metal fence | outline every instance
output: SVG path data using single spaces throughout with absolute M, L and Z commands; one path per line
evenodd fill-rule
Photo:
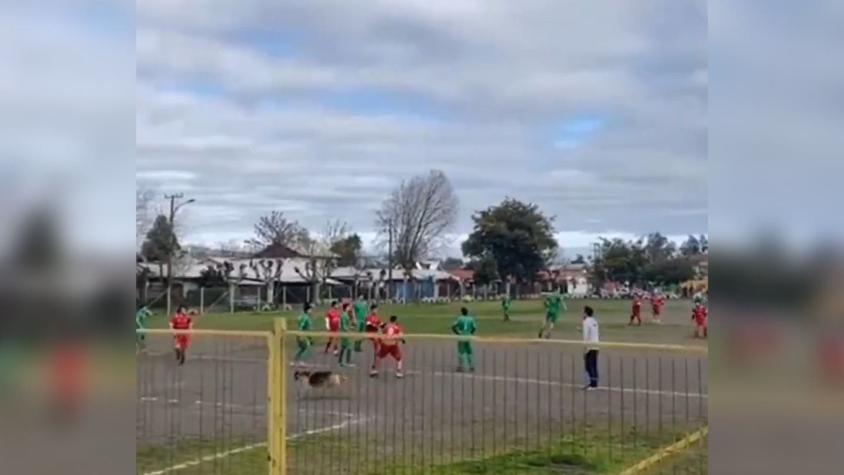
M 198 337 L 185 366 L 178 367 L 169 351 L 151 351 L 138 360 L 139 473 L 170 473 L 164 469 L 189 465 L 190 473 L 389 474 L 514 473 L 706 473 L 705 437 L 701 431 L 707 427 L 707 361 L 705 349 L 654 345 L 603 345 L 599 358 L 600 388 L 586 392 L 582 345 L 578 342 L 515 339 L 477 339 L 472 343 L 474 372 L 458 372 L 457 337 L 410 334 L 402 346 L 404 378 L 396 378 L 393 361 L 387 357 L 377 377 L 368 375 L 374 359 L 372 342 L 362 339 L 361 352 L 352 351 L 353 367 L 340 368 L 325 333 L 287 332 L 279 325 L 275 336 L 266 338 L 211 335 Z M 294 371 L 330 371 L 342 377 L 339 387 L 315 386 L 293 378 Z M 315 343 L 294 369 L 290 364 L 299 338 L 311 338 Z M 160 333 L 153 338 L 167 344 L 173 337 Z M 285 440 L 283 444 L 265 444 L 269 441 Z M 350 335 L 352 348 L 359 336 Z

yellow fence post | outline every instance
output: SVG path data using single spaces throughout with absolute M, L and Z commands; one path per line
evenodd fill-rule
M 268 382 L 268 439 L 267 444 L 270 475 L 285 475 L 287 466 L 286 453 L 286 319 L 277 317 L 274 321 L 274 329 L 269 341 Z

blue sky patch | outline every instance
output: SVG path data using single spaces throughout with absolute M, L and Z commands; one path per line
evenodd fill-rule
M 552 126 L 552 143 L 556 149 L 571 150 L 579 147 L 583 144 L 585 140 L 604 129 L 606 125 L 606 121 L 598 117 L 581 117 L 570 120 L 561 122 Z
M 262 29 L 234 32 L 230 37 L 234 42 L 239 43 L 248 48 L 271 57 L 280 58 L 291 58 L 296 56 L 296 47 L 298 40 L 298 35 L 291 31 L 271 31 Z

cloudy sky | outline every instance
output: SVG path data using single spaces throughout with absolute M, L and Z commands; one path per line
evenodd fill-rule
M 372 236 L 373 211 L 401 180 L 434 168 L 445 170 L 456 188 L 461 207 L 455 238 L 471 231 L 471 213 L 510 196 L 536 203 L 555 216 L 562 248 L 584 247 L 597 235 L 638 235 L 658 230 L 672 236 L 707 232 L 707 12 L 705 1 L 565 1 L 407 0 L 403 1 L 145 0 L 137 4 L 137 183 L 160 193 L 181 192 L 195 200 L 182 215 L 185 240 L 208 244 L 250 238 L 256 218 L 276 208 L 316 230 L 328 219 L 341 218 L 365 236 Z

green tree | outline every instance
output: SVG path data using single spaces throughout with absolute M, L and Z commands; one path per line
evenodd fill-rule
M 692 256 L 700 254 L 702 252 L 700 240 L 693 235 L 689 235 L 687 240 L 681 244 L 680 249 L 680 253 L 684 256 Z
M 357 232 L 337 240 L 331 245 L 330 250 L 333 253 L 337 255 L 337 265 L 342 266 L 353 266 L 357 265 L 361 253 L 362 245 L 362 241 Z
M 486 285 L 491 284 L 499 280 L 500 278 L 496 261 L 490 256 L 486 256 L 478 260 L 473 261 L 470 267 L 474 272 L 474 280 L 477 285 Z
M 173 255 L 181 249 L 171 224 L 166 216 L 162 214 L 156 217 L 151 228 L 146 234 L 146 238 L 142 245 L 141 254 L 149 261 L 159 263 L 165 263 L 169 256 Z
M 474 229 L 462 246 L 465 255 L 480 259 L 491 258 L 495 262 L 499 276 L 503 279 L 515 278 L 522 282 L 531 281 L 539 270 L 543 269 L 556 253 L 558 245 L 554 237 L 553 218 L 545 216 L 535 204 L 521 202 L 508 197 L 500 204 L 475 213 L 472 217 L 474 221 Z
M 694 267 L 690 259 L 684 256 L 680 256 L 661 261 L 649 263 L 644 270 L 646 280 L 658 285 L 675 285 L 686 281 L 694 277 Z
M 669 239 L 658 232 L 655 232 L 648 235 L 644 247 L 647 259 L 651 262 L 659 262 L 671 258 L 676 252 L 676 247 L 674 243 L 668 240 Z
M 648 262 L 647 255 L 642 240 L 628 241 L 618 238 L 613 239 L 599 238 L 598 251 L 593 258 L 592 267 L 592 277 L 595 285 L 599 286 L 603 283 L 609 281 L 634 284 L 642 284 L 645 280 L 645 267 Z
M 575 259 L 570 262 L 573 264 L 585 264 L 586 262 L 586 260 L 583 254 L 577 254 Z

